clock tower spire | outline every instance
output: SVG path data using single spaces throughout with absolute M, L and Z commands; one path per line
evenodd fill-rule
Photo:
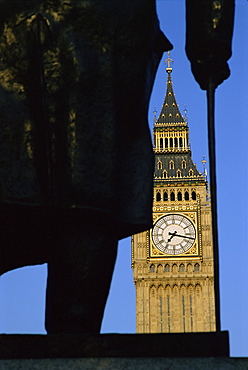
M 205 172 L 199 172 L 192 159 L 189 137 L 189 128 L 186 118 L 182 116 L 174 93 L 171 75 L 173 62 L 169 53 L 166 62 L 167 84 L 165 98 L 158 118 L 154 118 L 154 127 L 153 131 L 154 139 L 155 168 L 154 173 L 153 228 L 147 231 L 133 236 L 132 241 L 132 263 L 136 293 L 136 324 L 138 333 L 181 332 L 215 331 L 214 279 L 213 260 L 213 249 L 211 219 L 211 206 Z

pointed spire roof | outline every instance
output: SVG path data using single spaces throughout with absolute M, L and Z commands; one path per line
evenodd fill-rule
M 174 124 L 175 126 L 187 124 L 180 111 L 177 103 L 176 100 L 173 88 L 172 80 L 171 76 L 172 70 L 172 66 L 171 66 L 173 62 L 171 58 L 170 59 L 170 54 L 168 51 L 168 57 L 165 62 L 167 65 L 166 71 L 168 75 L 167 82 L 167 86 L 166 93 L 164 101 L 159 117 L 156 122 L 155 125 L 165 125 L 169 124 L 170 126 Z
M 172 60 L 169 53 L 166 62 L 167 66 L 166 71 L 168 75 L 166 93 L 163 105 L 158 120 L 155 115 L 153 132 L 154 136 L 155 170 L 154 173 L 154 182 L 155 186 L 180 185 L 185 184 L 189 185 L 206 183 L 206 175 L 199 172 L 196 166 L 193 162 L 189 140 L 189 129 L 186 117 L 183 117 L 178 107 L 173 89 L 171 76 L 172 70 Z

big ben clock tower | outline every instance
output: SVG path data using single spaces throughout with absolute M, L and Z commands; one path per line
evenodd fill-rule
M 166 72 L 168 73 L 166 95 L 159 117 L 155 119 L 154 136 L 155 169 L 154 178 L 153 229 L 132 236 L 132 263 L 134 279 L 136 290 L 136 333 L 208 332 L 216 330 L 215 316 L 214 273 L 214 266 L 211 215 L 211 203 L 209 198 L 206 175 L 199 172 L 192 160 L 189 139 L 189 130 L 187 122 L 180 112 L 174 94 L 171 77 L 172 71 L 170 55 L 168 56 Z

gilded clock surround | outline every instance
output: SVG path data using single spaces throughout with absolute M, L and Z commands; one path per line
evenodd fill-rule
M 148 230 L 142 233 L 133 235 L 132 240 L 132 263 L 134 282 L 136 290 L 136 327 L 137 333 L 207 332 L 216 330 L 215 317 L 213 239 L 211 221 L 211 203 L 205 171 L 199 172 L 192 159 L 187 118 L 182 116 L 177 105 L 173 89 L 171 76 L 172 67 L 166 69 L 168 74 L 166 96 L 159 117 L 154 117 L 154 148 L 155 160 L 154 183 L 153 218 L 154 225 L 161 218 L 171 214 L 183 216 L 190 219 L 195 229 L 195 240 L 191 247 L 183 253 L 175 255 L 164 253 L 155 246 L 152 236 L 152 230 Z M 176 230 L 167 229 L 173 234 Z M 170 56 L 166 62 L 171 63 Z M 203 163 L 205 169 L 205 159 Z
M 191 212 L 177 212 L 173 211 L 169 213 L 159 212 L 153 214 L 153 218 L 154 224 L 162 217 L 169 215 L 179 215 L 185 217 L 191 221 L 195 228 L 195 238 L 194 242 L 190 248 L 186 251 L 184 253 L 180 253 L 176 255 L 177 258 L 190 259 L 193 257 L 196 258 L 201 259 L 201 239 L 198 234 L 202 233 L 198 224 L 200 209 L 200 207 L 197 207 L 197 211 Z M 158 259 L 162 258 L 163 259 L 171 259 L 171 260 L 175 259 L 175 255 L 173 255 L 160 251 L 156 246 L 153 240 L 152 235 L 153 230 L 151 229 L 149 232 L 149 236 L 148 243 L 149 247 L 148 254 L 148 260 Z

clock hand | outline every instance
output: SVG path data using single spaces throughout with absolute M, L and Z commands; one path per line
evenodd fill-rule
M 169 236 L 170 234 L 171 236 L 168 240 L 167 242 L 170 242 L 175 235 L 176 237 L 177 231 L 176 231 L 173 233 L 169 232 Z
M 189 239 L 194 240 L 195 238 L 184 235 L 177 234 L 177 236 L 184 238 L 185 238 Z
M 171 240 L 173 237 L 174 236 L 185 238 L 194 240 L 196 238 L 185 236 L 187 235 L 183 235 L 177 234 L 177 231 L 173 232 L 175 233 L 168 232 L 170 233 L 168 234 L 172 236 L 168 239 L 168 242 L 171 241 Z

